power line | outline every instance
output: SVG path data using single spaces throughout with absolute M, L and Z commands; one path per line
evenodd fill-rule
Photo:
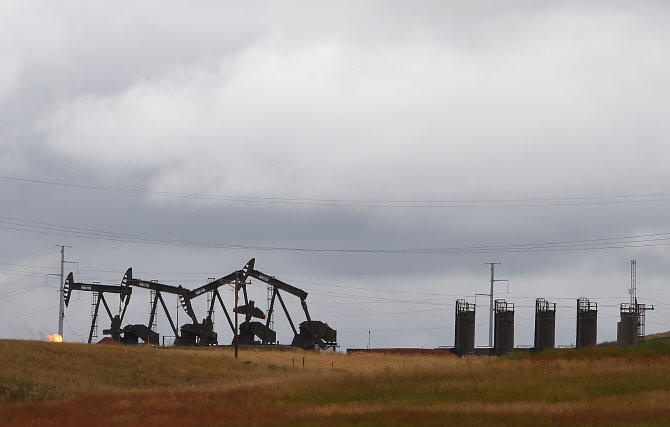
M 26 271 L 16 270 L 6 270 L 0 269 L 0 276 L 5 275 L 21 276 L 32 277 L 44 277 L 45 273 L 30 272 Z
M 670 245 L 670 233 L 656 233 L 594 239 L 501 245 L 452 247 L 390 249 L 372 248 L 363 249 L 351 248 L 315 248 L 235 244 L 182 240 L 138 235 L 67 226 L 0 216 L 0 224 L 6 224 L 0 228 L 26 232 L 99 240 L 166 246 L 237 250 L 278 251 L 325 253 L 417 254 L 466 254 L 549 252 L 576 251 L 666 246 Z
M 50 266 L 42 266 L 34 265 L 20 264 L 14 263 L 0 262 L 0 265 L 6 265 L 23 267 L 38 268 L 47 269 L 51 269 L 53 270 L 54 268 Z
M 9 298 L 29 292 L 31 292 L 40 288 L 43 288 L 48 289 L 43 284 L 39 284 L 37 285 L 29 286 L 29 287 L 21 289 L 17 289 L 0 294 L 0 300 L 3 300 Z
M 288 281 L 296 283 L 301 283 L 314 285 L 319 286 L 332 287 L 349 289 L 356 290 L 370 290 L 378 292 L 388 292 L 406 294 L 416 295 L 439 296 L 451 297 L 456 296 L 463 296 L 461 295 L 457 295 L 438 293 L 429 293 L 413 291 L 406 291 L 390 290 L 374 288 L 353 287 L 347 286 L 330 284 L 315 282 L 295 280 L 296 279 L 287 279 Z
M 16 318 L 20 318 L 34 314 L 48 310 L 50 310 L 58 307 L 59 305 L 57 304 L 43 309 L 38 310 L 28 313 L 17 316 L 14 317 Z
M 71 333 L 75 335 L 81 337 L 85 335 L 83 334 L 79 334 L 73 331 L 71 327 L 67 321 L 67 319 L 64 319 L 67 326 Z
M 389 208 L 485 208 L 569 206 L 658 202 L 670 201 L 670 193 L 633 194 L 615 195 L 541 198 L 483 199 L 444 200 L 436 199 L 412 200 L 390 200 L 314 198 L 266 197 L 203 194 L 197 193 L 165 192 L 115 187 L 109 187 L 5 176 L 0 176 L 2 180 L 35 184 L 65 187 L 83 190 L 113 192 L 164 197 L 209 200 L 231 202 L 336 207 Z
M 451 329 L 451 327 L 428 327 L 424 328 L 417 328 L 395 329 L 376 329 L 354 330 L 342 330 L 338 332 L 352 333 L 385 332 L 395 332 L 414 331 L 437 330 L 447 329 Z
M 432 298 L 428 299 L 414 299 L 410 300 L 404 299 L 383 297 L 376 295 L 368 295 L 350 292 L 346 293 L 329 290 L 319 289 L 317 290 L 304 288 L 314 295 L 322 295 L 331 298 L 338 298 L 348 300 L 355 300 L 357 305 L 374 304 L 391 304 L 398 303 L 414 305 L 443 305 L 442 300 L 449 298 L 469 296 L 463 293 L 457 294 L 450 294 L 429 292 L 409 291 L 338 285 L 307 281 L 303 281 L 292 279 L 287 279 L 291 282 L 311 284 L 322 287 L 333 288 L 339 288 L 353 291 L 372 292 L 377 293 L 382 292 L 396 294 L 410 294 L 418 296 L 426 295 Z M 19 294 L 25 292 L 26 288 L 9 290 L 0 296 L 16 293 Z M 515 299 L 534 299 L 536 297 L 510 294 L 510 298 Z M 549 299 L 556 300 L 574 300 L 574 297 L 549 297 Z M 349 306 L 355 303 L 350 302 L 337 303 L 325 304 L 326 306 L 347 305 Z M 597 299 L 620 299 L 620 296 L 602 296 Z M 92 270 L 95 271 L 117 271 L 115 270 Z M 184 274 L 205 274 L 192 272 Z M 33 288 L 38 288 L 44 286 L 38 285 Z M 448 311 L 450 307 L 443 308 Z M 570 306 L 560 306 L 563 307 L 572 307 Z

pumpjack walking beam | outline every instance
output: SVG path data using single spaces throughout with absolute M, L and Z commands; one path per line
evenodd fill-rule
M 152 310 L 150 314 L 149 325 L 152 325 L 156 312 L 157 303 L 160 302 L 167 317 L 171 327 L 176 337 L 180 336 L 161 294 L 163 292 L 179 295 L 181 297 L 188 294 L 190 290 L 181 286 L 175 286 L 139 279 L 133 277 L 132 268 L 129 268 L 125 274 L 123 283 L 127 283 L 128 286 L 139 287 L 156 291 L 152 306 Z M 197 319 L 189 301 L 182 305 L 184 309 L 193 322 L 197 323 Z
M 244 271 L 239 270 L 220 278 L 198 288 L 194 289 L 183 295 L 180 295 L 180 302 L 186 311 L 188 307 L 192 307 L 191 302 L 192 299 L 207 292 L 212 291 L 213 295 L 207 314 L 207 319 L 211 319 L 215 303 L 217 300 L 221 306 L 227 319 L 232 332 L 235 333 L 235 327 L 228 311 L 218 290 L 219 287 L 229 284 L 235 283 L 236 279 L 241 284 L 246 282 L 247 277 Z M 245 304 L 248 303 L 247 299 L 246 286 L 242 286 L 244 290 Z
M 255 269 L 255 257 L 248 262 L 244 268 L 246 275 L 253 277 L 270 285 L 274 288 L 273 294 L 271 299 L 270 308 L 266 321 L 268 326 L 272 315 L 275 297 L 277 297 L 288 319 L 293 332 L 297 335 L 297 332 L 291 317 L 287 309 L 279 290 L 282 290 L 300 298 L 301 304 L 306 316 L 307 320 L 312 321 L 307 307 L 306 300 L 308 293 L 273 277 L 265 274 Z
M 328 324 L 320 321 L 313 321 L 309 313 L 306 302 L 307 292 L 261 272 L 255 269 L 255 259 L 251 259 L 244 268 L 246 275 L 262 281 L 270 285 L 274 288 L 271 299 L 266 325 L 269 325 L 272 318 L 275 298 L 278 299 L 294 333 L 294 338 L 291 345 L 303 348 L 313 348 L 317 345 L 322 349 L 336 346 L 336 331 L 328 326 Z M 298 297 L 300 301 L 307 320 L 303 322 L 299 325 L 299 332 L 296 328 L 284 302 L 280 290 Z
M 94 292 L 98 292 L 99 298 L 96 303 L 92 320 L 91 327 L 87 343 L 91 343 L 94 330 L 99 310 L 100 302 L 102 302 L 111 321 L 113 321 L 114 317 L 104 297 L 104 293 L 113 293 L 120 294 L 121 301 L 125 302 L 123 310 L 120 314 L 120 320 L 122 321 L 124 316 L 132 294 L 132 288 L 125 283 L 120 286 L 114 285 L 91 284 L 85 283 L 74 282 L 73 273 L 70 272 L 65 282 L 64 289 L 64 301 L 66 306 L 68 306 L 73 290 L 80 290 Z

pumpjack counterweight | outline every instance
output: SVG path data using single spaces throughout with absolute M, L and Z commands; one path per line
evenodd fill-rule
M 218 301 L 225 315 L 232 332 L 235 333 L 235 326 L 219 292 L 219 287 L 237 282 L 244 282 L 246 277 L 243 271 L 239 270 L 228 275 L 212 281 L 198 288 L 189 291 L 184 294 L 180 294 L 180 303 L 185 310 L 192 307 L 192 299 L 211 291 L 212 296 L 208 310 L 207 315 L 202 322 L 198 322 L 194 313 L 193 323 L 181 326 L 181 335 L 175 344 L 184 346 L 201 345 L 214 345 L 218 344 L 218 336 L 213 330 L 213 321 L 212 317 L 215 304 Z
M 299 347 L 305 349 L 314 349 L 318 347 L 322 349 L 333 348 L 337 347 L 337 332 L 326 323 L 320 321 L 312 320 L 307 305 L 306 300 L 308 293 L 301 289 L 295 287 L 255 269 L 255 257 L 244 266 L 244 271 L 247 276 L 255 278 L 264 282 L 272 286 L 274 290 L 271 298 L 270 307 L 274 306 L 275 297 L 278 299 L 294 333 L 294 337 L 291 346 Z M 300 323 L 298 332 L 288 311 L 281 295 L 280 291 L 286 292 L 299 298 L 307 320 Z
M 238 336 L 238 342 L 244 344 L 276 344 L 276 332 L 271 328 L 275 305 L 275 301 L 279 301 L 294 334 L 291 345 L 305 349 L 324 349 L 337 347 L 337 332 L 326 323 L 311 318 L 306 302 L 307 292 L 261 272 L 255 269 L 255 259 L 251 259 L 242 270 L 238 270 L 195 289 L 191 289 L 144 280 L 134 277 L 132 268 L 128 268 L 119 286 L 79 283 L 74 282 L 71 272 L 64 286 L 64 304 L 68 306 L 73 290 L 84 290 L 98 293 L 99 297 L 94 303 L 93 318 L 89 340 L 91 341 L 101 302 L 111 321 L 111 327 L 102 331 L 106 335 L 110 335 L 114 340 L 130 344 L 137 344 L 140 339 L 146 343 L 157 345 L 159 341 L 159 334 L 150 328 L 156 318 L 158 307 L 161 306 L 175 336 L 175 345 L 218 345 L 218 337 L 213 328 L 213 311 L 217 301 L 221 306 L 232 332 Z M 152 291 L 151 309 L 148 325 L 138 324 L 122 325 L 134 286 Z M 247 291 L 247 281 L 249 277 L 265 282 L 269 285 L 270 293 L 268 316 L 250 300 Z M 236 314 L 241 314 L 245 316 L 237 331 L 231 315 L 219 291 L 220 286 L 235 284 L 236 289 L 242 290 L 244 303 L 232 311 Z M 163 298 L 163 293 L 178 295 L 180 304 L 192 322 L 177 328 Z M 296 327 L 284 301 L 282 293 L 298 297 L 306 319 Z M 206 293 L 211 295 L 206 316 L 200 322 L 193 309 L 192 300 Z M 120 294 L 119 314 L 113 315 L 104 296 L 105 292 Z M 255 318 L 265 321 L 251 321 Z
M 274 344 L 276 341 L 276 332 L 260 322 L 255 321 L 251 321 L 252 318 L 265 319 L 266 315 L 259 308 L 255 307 L 255 301 L 251 300 L 246 304 L 242 305 L 232 310 L 236 313 L 245 315 L 245 321 L 239 325 L 238 342 L 240 344 L 257 344 L 257 343 L 254 337 L 258 337 L 262 343 Z
M 153 281 L 148 281 L 136 278 L 134 278 L 132 268 L 129 268 L 124 276 L 124 282 L 129 286 L 145 288 L 155 292 L 148 325 L 153 324 L 156 314 L 158 303 L 161 305 L 170 325 L 175 337 L 175 344 L 183 343 L 182 338 L 178 330 L 173 321 L 169 311 L 162 296 L 162 292 L 178 295 L 185 311 L 192 321 L 195 327 L 190 329 L 186 328 L 187 333 L 192 331 L 193 329 L 197 330 L 198 334 L 206 340 L 216 340 L 216 335 L 211 329 L 198 323 L 198 322 L 189 300 L 184 298 L 190 291 L 190 290 L 181 286 L 168 285 Z M 158 341 L 158 335 L 154 336 L 148 332 L 140 325 L 130 325 L 135 327 L 127 332 L 131 337 L 134 333 L 142 339 L 146 338 L 150 340 L 154 338 Z M 150 331 L 152 329 L 146 328 Z

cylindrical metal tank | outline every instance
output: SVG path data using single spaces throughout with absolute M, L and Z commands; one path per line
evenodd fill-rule
M 461 356 L 474 353 L 475 333 L 475 304 L 468 303 L 463 299 L 458 299 L 456 303 L 455 336 L 455 341 L 454 348 L 457 355 Z
M 627 346 L 635 344 L 636 324 L 635 313 L 631 311 L 627 311 L 622 308 L 620 314 L 620 322 L 618 322 L 618 332 L 617 330 L 618 346 L 620 347 Z
M 542 298 L 536 299 L 535 328 L 535 336 L 534 343 L 535 351 L 539 352 L 546 349 L 553 349 L 555 346 L 555 329 L 556 307 L 556 303 L 550 303 Z
M 495 300 L 495 316 L 494 339 L 494 352 L 497 354 L 503 354 L 512 352 L 514 347 L 514 303 L 508 303 L 504 300 Z
M 597 344 L 597 303 L 592 303 L 586 298 L 579 298 L 577 301 L 577 314 L 576 347 L 579 348 L 594 346 Z

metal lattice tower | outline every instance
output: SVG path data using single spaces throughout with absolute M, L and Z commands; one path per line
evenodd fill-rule
M 207 294 L 207 303 L 206 310 L 208 311 L 210 307 L 212 307 L 211 318 L 212 325 L 214 325 L 215 316 L 215 312 L 214 308 L 211 304 L 213 299 L 215 298 L 214 295 L 214 291 L 208 291 Z M 213 283 L 216 279 L 214 278 L 208 278 L 208 283 Z
M 96 307 L 98 303 L 100 296 L 99 292 L 92 292 L 91 315 L 93 324 L 91 336 L 93 338 L 98 338 L 98 319 L 96 315 Z M 95 284 L 99 284 L 99 282 L 92 282 Z
M 156 300 L 156 291 L 151 289 L 150 294 L 150 313 L 154 313 L 154 303 Z M 153 318 L 152 322 L 149 326 L 149 327 L 152 331 L 156 332 L 157 328 L 157 316 L 154 315 Z
M 274 330 L 274 322 L 272 314 L 270 311 L 271 303 L 274 290 L 273 286 L 272 286 L 268 284 L 267 287 L 267 316 L 269 317 L 269 321 L 268 326 L 269 328 Z

